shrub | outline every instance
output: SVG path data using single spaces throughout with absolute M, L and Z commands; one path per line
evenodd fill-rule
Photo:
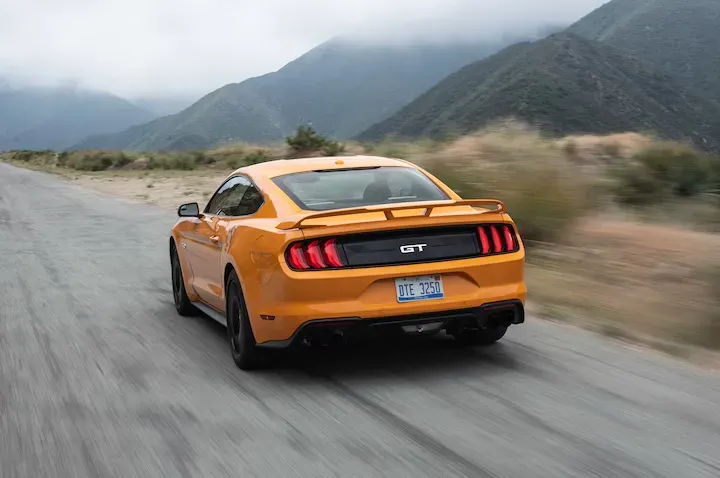
M 161 167 L 163 160 L 160 156 L 156 154 L 148 153 L 147 155 L 147 159 L 146 168 L 150 170 L 158 169 L 162 169 Z
M 66 151 L 62 151 L 64 152 L 59 153 L 57 160 L 57 165 L 61 167 L 65 167 L 66 166 L 69 155 L 70 154 Z
M 19 151 L 14 154 L 14 159 L 21 161 L 27 162 L 34 158 L 36 152 L 23 150 L 24 151 Z
M 248 165 L 256 164 L 269 161 L 271 159 L 265 150 L 256 150 L 246 154 L 243 158 L 243 162 Z
M 666 182 L 675 195 L 684 197 L 696 195 L 707 187 L 712 172 L 710 162 L 708 157 L 690 148 L 678 145 L 671 145 L 664 147 L 653 148 L 638 154 L 636 159 L 647 167 L 654 176 Z
M 611 169 L 611 175 L 617 180 L 611 189 L 618 201 L 623 204 L 630 205 L 648 205 L 660 202 L 668 196 L 666 185 L 654 176 L 644 165 L 636 163 L 630 163 L 621 165 Z
M 180 170 L 193 170 L 197 167 L 196 158 L 197 156 L 191 153 L 158 153 L 154 154 L 149 154 L 147 161 L 147 169 Z
M 672 143 L 664 143 L 646 149 L 634 155 L 630 161 L 613 169 L 616 185 L 615 191 L 620 202 L 628 204 L 649 204 L 661 202 L 669 196 L 690 197 L 713 188 L 713 176 L 714 160 L 688 146 Z
M 18 161 L 29 162 L 35 160 L 42 160 L 46 161 L 50 157 L 54 157 L 54 152 L 49 150 L 43 150 L 39 151 L 33 150 L 15 150 L 10 152 L 10 158 Z
M 170 169 L 169 157 L 165 154 L 159 153 L 154 154 L 149 154 L 148 156 L 147 169 L 155 170 L 156 169 Z
M 300 153 L 318 151 L 325 147 L 328 141 L 326 138 L 320 135 L 310 126 L 298 126 L 295 136 L 287 137 L 286 142 L 294 152 Z
M 338 142 L 330 141 L 322 149 L 323 153 L 327 156 L 336 156 L 340 155 L 345 152 L 345 146 Z
M 243 155 L 236 154 L 238 155 L 230 155 L 225 158 L 225 162 L 229 168 L 234 170 L 242 166 L 244 157 Z
M 313 153 L 320 152 L 327 156 L 335 156 L 341 154 L 345 149 L 344 145 L 330 140 L 319 134 L 310 126 L 299 126 L 295 135 L 285 139 L 295 156 L 308 155 Z
M 119 152 L 113 159 L 113 163 L 112 166 L 117 168 L 121 168 L 132 163 L 133 161 L 134 160 L 123 152 Z
M 191 154 L 178 153 L 180 154 L 175 154 L 169 157 L 165 163 L 165 169 L 180 170 L 194 170 L 197 166 L 196 162 L 196 158 Z
M 100 171 L 112 168 L 121 168 L 130 164 L 133 162 L 133 158 L 121 151 L 74 151 L 72 152 L 62 152 L 57 157 L 57 164 L 58 166 L 81 171 Z
M 190 153 L 192 156 L 196 165 L 206 165 L 215 163 L 218 160 L 213 156 L 208 154 L 203 151 L 195 151 Z
M 67 168 L 83 171 L 100 171 L 105 170 L 112 166 L 114 158 L 112 154 L 101 151 L 77 151 L 69 154 L 65 164 Z

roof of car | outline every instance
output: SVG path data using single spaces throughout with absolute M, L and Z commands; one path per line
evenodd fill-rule
M 412 165 L 403 160 L 378 156 L 357 155 L 351 156 L 318 157 L 276 160 L 256 164 L 240 168 L 237 172 L 246 172 L 252 175 L 259 175 L 271 178 L 287 174 L 317 170 L 322 169 L 341 169 L 355 167 L 389 166 L 412 167 Z

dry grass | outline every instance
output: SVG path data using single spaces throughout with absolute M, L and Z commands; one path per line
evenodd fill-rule
M 587 163 L 593 163 L 599 160 L 611 160 L 619 158 L 628 158 L 654 144 L 657 140 L 649 136 L 636 133 L 630 132 L 626 133 L 619 133 L 601 136 L 591 135 L 575 135 L 556 140 L 555 144 L 564 150 L 568 155 L 579 161 Z
M 548 245 L 529 251 L 528 281 L 530 300 L 536 312 L 549 317 L 573 321 L 606 334 L 656 344 L 684 343 L 709 347 L 720 347 L 720 296 L 717 289 L 720 276 L 720 235 L 693 231 L 683 227 L 632 222 L 610 216 L 595 216 L 587 219 L 570 234 L 568 244 Z

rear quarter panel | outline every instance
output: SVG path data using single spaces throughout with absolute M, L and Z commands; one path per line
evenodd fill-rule
M 236 272 L 242 285 L 247 307 L 252 319 L 254 306 L 262 297 L 262 289 L 267 283 L 274 272 L 279 268 L 281 259 L 288 243 L 303 238 L 301 231 L 279 231 L 275 229 L 278 219 L 262 218 L 246 220 L 237 220 L 229 229 L 229 235 L 228 246 L 223 255 L 223 261 L 226 274 L 228 265 L 232 267 Z

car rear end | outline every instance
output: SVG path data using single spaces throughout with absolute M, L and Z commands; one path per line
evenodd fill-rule
M 397 202 L 392 195 L 390 203 L 367 204 L 369 198 L 359 199 L 356 207 L 333 209 L 331 205 L 311 213 L 295 223 L 282 225 L 292 231 L 300 229 L 303 239 L 289 242 L 279 258 L 279 266 L 263 288 L 259 314 L 273 318 L 263 324 L 258 343 L 278 347 L 332 333 L 359 333 L 387 330 L 399 330 L 409 333 L 433 333 L 443 329 L 453 334 L 454 328 L 507 326 L 523 322 L 526 291 L 524 280 L 524 248 L 515 226 L 499 201 L 463 201 L 449 196 L 446 191 L 433 183 L 440 193 L 407 195 Z M 353 196 L 351 191 L 337 194 Z

